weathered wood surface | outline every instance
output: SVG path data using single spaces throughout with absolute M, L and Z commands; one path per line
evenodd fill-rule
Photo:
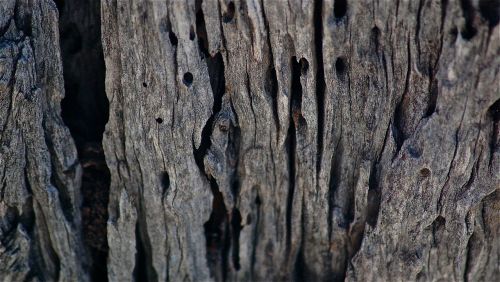
M 499 2 L 490 0 L 324 1 L 101 0 L 102 42 L 106 71 L 105 87 L 109 103 L 109 118 L 102 141 L 111 177 L 109 200 L 107 278 L 111 281 L 276 281 L 334 281 L 338 280 L 363 281 L 495 281 L 500 279 L 500 53 Z M 2 191 L 0 202 L 0 277 L 10 280 L 87 280 L 88 273 L 80 231 L 79 198 L 80 169 L 73 142 L 59 115 L 63 86 L 57 28 L 57 12 L 51 0 L 30 1 L 10 0 L 0 3 L 1 67 L 0 133 L 0 175 Z
M 0 6 L 0 188 L 0 281 L 70 281 L 87 280 L 87 273 L 84 269 L 85 259 L 80 233 L 80 192 L 81 170 L 73 141 L 59 114 L 61 110 L 60 102 L 64 95 L 64 83 L 62 73 L 62 64 L 59 47 L 58 12 L 53 0 L 1 0 Z

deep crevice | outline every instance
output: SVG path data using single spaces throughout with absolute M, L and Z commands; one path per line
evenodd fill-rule
M 297 128 L 299 125 L 299 119 L 302 115 L 302 92 L 301 77 L 302 73 L 301 68 L 301 64 L 297 60 L 296 56 L 293 56 L 291 61 L 292 71 L 291 92 L 290 90 L 291 95 L 290 100 L 290 117 L 292 117 L 291 121 Z
M 157 281 L 158 278 L 155 270 L 152 265 L 152 248 L 146 234 L 147 230 L 145 218 L 145 212 L 142 206 L 141 211 L 142 218 L 136 222 L 135 234 L 136 244 L 135 264 L 133 274 L 135 281 Z
M 463 281 L 470 281 L 469 276 L 473 276 L 469 274 L 474 274 L 474 266 L 477 262 L 477 259 L 484 247 L 484 243 L 479 235 L 476 234 L 478 233 L 474 230 L 471 236 L 469 237 L 466 249 L 466 258 L 464 271 L 463 276 Z
M 334 15 L 337 20 L 340 20 L 346 15 L 347 11 L 347 0 L 335 0 L 334 3 Z
M 294 281 L 308 281 L 308 274 L 309 272 L 307 266 L 305 262 L 305 259 L 303 251 L 303 247 L 301 246 L 298 253 L 295 261 L 294 270 Z
M 315 50 L 317 68 L 316 89 L 316 97 L 318 120 L 317 150 L 318 156 L 316 166 L 316 172 L 319 177 L 321 165 L 323 150 L 324 121 L 324 115 L 325 93 L 326 86 L 324 73 L 323 54 L 323 45 L 322 47 L 323 39 L 323 0 L 316 0 L 314 8 Z
M 168 174 L 169 173 L 165 171 L 161 173 L 160 177 L 160 181 L 162 189 L 162 197 L 164 198 L 168 192 L 168 191 L 170 188 L 170 178 Z
M 195 161 L 200 169 L 205 175 L 205 169 L 203 160 L 211 145 L 211 140 L 210 138 L 213 127 L 215 116 L 221 109 L 222 105 L 222 96 L 224 95 L 225 87 L 224 64 L 221 53 L 219 52 L 213 57 L 207 57 L 206 60 L 214 101 L 212 107 L 212 114 L 207 121 L 202 131 L 202 136 L 200 146 L 197 148 L 193 145 Z
M 296 163 L 296 159 L 297 133 L 303 119 L 301 111 L 302 95 L 302 87 L 300 79 L 303 74 L 301 65 L 294 55 L 291 59 L 292 77 L 290 94 L 291 93 L 289 108 L 289 124 L 285 142 L 286 146 L 288 171 L 288 188 L 286 214 L 286 239 L 287 249 L 290 249 L 291 243 L 291 229 L 292 219 L 293 199 L 295 191 Z
M 296 138 L 296 130 L 292 120 L 291 119 L 289 126 L 285 142 L 286 146 L 286 150 L 288 158 L 288 177 L 289 175 L 288 184 L 287 204 L 286 211 L 286 240 L 287 250 L 290 250 L 291 244 L 291 235 L 292 215 L 293 199 L 295 187 L 295 174 L 296 176 L 295 167 Z
M 330 239 L 332 238 L 333 226 L 333 212 L 335 205 L 335 193 L 339 187 L 341 174 L 341 167 L 343 159 L 343 150 L 341 140 L 339 140 L 337 145 L 332 156 L 330 163 L 330 176 L 328 186 L 329 184 L 328 191 L 328 210 L 327 219 L 328 231 L 328 235 Z
M 269 67 L 266 74 L 266 82 L 265 87 L 266 91 L 270 96 L 272 100 L 273 113 L 273 117 L 275 122 L 276 129 L 279 130 L 279 125 L 278 104 L 278 82 L 276 74 L 276 69 L 273 67 Z
M 235 11 L 235 5 L 232 1 L 228 3 L 226 9 L 223 13 L 222 20 L 225 23 L 229 23 L 234 19 Z
M 460 4 L 463 14 L 464 19 L 465 17 L 465 23 L 460 32 L 462 37 L 466 40 L 470 40 L 471 39 L 477 34 L 477 30 L 474 26 L 474 19 L 476 15 L 475 10 L 472 4 L 471 0 L 460 0 Z
M 232 260 L 233 266 L 235 270 L 239 270 L 241 268 L 240 264 L 239 255 L 239 241 L 240 233 L 243 227 L 242 226 L 241 221 L 242 223 L 242 218 L 240 213 L 238 209 L 237 208 L 233 208 L 231 219 L 232 243 L 231 241 L 232 249 Z
M 494 28 L 499 22 L 500 18 L 500 1 L 498 0 L 479 0 L 479 10 L 482 17 L 488 21 L 490 29 Z
M 77 147 L 78 157 L 83 169 L 81 192 L 82 196 L 81 215 L 82 219 L 84 243 L 91 256 L 92 260 L 89 271 L 93 280 L 98 281 L 107 281 L 107 258 L 108 254 L 107 233 L 107 228 L 110 175 L 105 159 L 102 143 L 103 134 L 109 115 L 109 104 L 105 91 L 105 67 L 101 39 L 100 0 L 86 1 L 70 1 L 56 0 L 56 4 L 59 10 L 60 19 L 59 24 L 61 54 L 63 63 L 64 75 L 65 98 L 61 102 L 61 115 L 66 125 L 69 129 Z
M 212 209 L 209 219 L 204 225 L 206 244 L 206 257 L 211 276 L 217 281 L 225 281 L 229 270 L 229 252 L 231 248 L 231 224 L 228 218 L 228 211 L 224 203 L 223 195 L 221 193 L 216 180 L 211 176 L 206 174 L 204 160 L 212 144 L 211 140 L 211 136 L 216 116 L 221 110 L 222 106 L 222 100 L 225 90 L 225 83 L 224 64 L 222 56 L 219 51 L 213 58 L 207 53 L 206 46 L 204 42 L 206 33 L 203 17 L 201 10 L 202 1 L 198 1 L 196 4 L 198 10 L 197 15 L 197 30 L 200 49 L 200 53 L 205 56 L 213 95 L 212 113 L 202 130 L 201 144 L 197 149 L 193 144 L 193 152 L 196 163 L 203 174 L 208 178 L 213 196 Z
M 270 63 L 266 75 L 266 82 L 265 86 L 267 87 L 266 92 L 269 93 L 272 103 L 273 116 L 277 133 L 277 139 L 279 139 L 280 133 L 280 123 L 278 111 L 278 92 L 279 90 L 277 76 L 276 72 L 276 68 L 274 64 L 274 56 L 272 48 L 270 31 L 269 22 L 266 15 L 265 6 L 262 0 L 261 0 L 261 4 L 263 8 L 262 11 L 266 33 L 267 42 L 269 49 L 269 54 L 270 58 L 269 59 Z
M 135 231 L 136 244 L 135 265 L 133 272 L 133 276 L 135 281 L 149 281 L 148 279 L 145 261 L 144 247 L 140 238 L 139 224 L 137 221 Z
M 261 223 L 261 210 L 262 202 L 258 193 L 258 187 L 254 187 L 255 190 L 257 190 L 257 193 L 252 210 L 256 210 L 256 219 L 252 236 L 252 245 L 253 247 L 251 252 L 250 263 L 250 276 L 251 274 L 250 280 L 253 280 L 253 276 L 255 272 L 256 256 L 256 252 L 259 241 L 259 227 Z
M 225 281 L 228 270 L 228 255 L 230 244 L 228 244 L 230 237 L 227 210 L 224 204 L 223 196 L 219 189 L 215 179 L 211 177 L 210 182 L 211 190 L 213 195 L 212 210 L 209 220 L 204 225 L 207 252 L 206 253 L 208 266 L 210 271 L 210 275 L 217 281 Z
M 346 58 L 344 57 L 339 57 L 336 59 L 335 66 L 336 74 L 338 78 L 342 81 L 344 81 L 347 68 Z
M 440 243 L 443 238 L 443 234 L 445 230 L 446 221 L 444 217 L 438 215 L 432 224 L 432 235 L 433 241 L 432 243 L 433 247 L 437 247 Z
M 237 126 L 231 124 L 228 136 L 228 143 L 226 151 L 226 156 L 229 160 L 230 165 L 233 170 L 231 177 L 230 188 L 231 186 L 231 192 L 234 200 L 238 197 L 240 189 L 240 178 L 238 170 L 239 158 L 240 153 L 241 133 L 241 129 Z
M 370 172 L 369 179 L 369 187 L 367 199 L 366 218 L 366 222 L 373 228 L 375 228 L 378 218 L 380 208 L 381 200 L 381 188 L 379 184 L 378 177 L 378 163 L 374 163 Z
M 209 50 L 208 38 L 204 16 L 202 5 L 203 0 L 196 0 L 195 4 L 196 16 L 196 30 L 198 41 L 199 48 L 201 55 L 202 53 L 202 58 L 205 57 L 209 57 L 209 53 L 208 48 Z M 175 46 L 176 44 L 177 46 L 177 37 L 174 41 L 176 42 Z
M 491 168 L 492 163 L 494 154 L 496 150 L 498 150 L 500 146 L 499 145 L 500 137 L 499 139 L 500 129 L 500 99 L 499 99 L 489 107 L 487 113 L 492 122 L 492 130 L 490 142 L 490 150 L 489 167 Z
M 156 271 L 153 266 L 152 249 L 151 243 L 147 233 L 147 228 L 146 213 L 145 208 L 143 204 L 144 202 L 143 198 L 139 204 L 140 213 L 139 214 L 139 218 L 136 223 L 135 233 L 136 245 L 135 265 L 134 267 L 133 274 L 136 281 L 158 281 L 158 277 Z
M 406 129 L 406 117 L 405 115 L 407 99 L 407 95 L 409 91 L 410 78 L 411 74 L 411 56 L 410 41 L 408 38 L 407 45 L 407 72 L 405 82 L 405 87 L 400 101 L 397 105 L 395 109 L 394 118 L 392 129 L 394 140 L 396 144 L 396 151 L 394 157 L 395 158 L 400 151 L 403 144 L 408 134 L 405 129 Z
M 430 67 L 430 73 L 431 81 L 429 87 L 429 98 L 427 107 L 426 112 L 424 116 L 424 118 L 430 117 L 436 110 L 438 94 L 439 94 L 438 80 L 435 76 L 434 72 Z

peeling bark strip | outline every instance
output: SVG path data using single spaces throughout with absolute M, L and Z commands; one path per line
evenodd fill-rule
M 289 1 L 255 0 L 91 0 L 1 0 L 0 5 L 0 281 L 274 281 L 435 281 L 500 281 L 498 250 L 500 246 L 500 125 L 500 0 L 347 1 L 343 0 Z

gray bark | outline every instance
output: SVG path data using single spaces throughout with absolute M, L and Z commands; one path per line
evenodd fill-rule
M 214 0 L 125 0 L 59 1 L 61 26 L 58 31 L 58 10 L 52 0 L 3 0 L 0 4 L 0 229 L 0 281 L 86 281 L 106 278 L 110 281 L 185 281 L 500 281 L 500 52 L 499 1 L 483 0 L 356 1 Z
M 0 276 L 3 281 L 23 281 L 27 280 L 44 281 L 69 281 L 86 280 L 87 274 L 83 269 L 85 262 L 80 233 L 80 186 L 82 169 L 79 164 L 75 147 L 69 132 L 60 116 L 60 103 L 64 93 L 61 58 L 59 48 L 58 14 L 56 6 L 52 0 L 29 1 L 25 0 L 3 0 L 0 5 L 0 154 Z

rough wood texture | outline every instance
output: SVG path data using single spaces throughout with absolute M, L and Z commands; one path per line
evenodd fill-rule
M 62 75 L 62 64 L 59 48 L 58 12 L 53 0 L 2 0 L 0 6 L 0 194 L 0 281 L 70 281 L 87 280 L 87 273 L 84 269 L 85 258 L 80 233 L 80 192 L 81 170 L 73 141 L 60 116 L 60 105 L 64 92 L 64 83 Z
M 104 144 L 112 176 L 109 234 L 111 279 L 130 279 L 137 245 L 141 245 L 145 261 L 143 274 L 151 279 L 204 280 L 211 274 L 217 279 L 254 280 L 304 278 L 322 279 L 345 278 L 352 280 L 421 280 L 481 278 L 488 281 L 498 276 L 498 213 L 493 212 L 499 183 L 498 128 L 499 70 L 499 45 L 498 13 L 498 1 L 480 1 L 479 5 L 464 1 L 259 1 L 103 1 L 103 36 L 107 70 L 107 92 L 112 106 Z M 211 194 L 213 198 L 212 215 L 206 229 L 209 270 L 204 259 L 203 223 L 209 220 Z M 185 79 L 189 71 L 194 79 Z
M 369 281 L 500 281 L 500 53 L 499 0 L 390 1 L 300 0 L 101 0 L 102 47 L 104 52 L 109 118 L 102 142 L 110 173 L 107 270 L 108 281 Z M 51 1 L 5 0 L 0 3 L 1 66 L 0 138 L 0 174 L 3 188 L 0 203 L 0 276 L 12 280 L 86 280 L 89 274 L 80 237 L 79 194 L 80 169 L 72 139 L 59 117 L 62 86 L 56 11 Z M 65 62 L 73 72 L 76 65 Z

